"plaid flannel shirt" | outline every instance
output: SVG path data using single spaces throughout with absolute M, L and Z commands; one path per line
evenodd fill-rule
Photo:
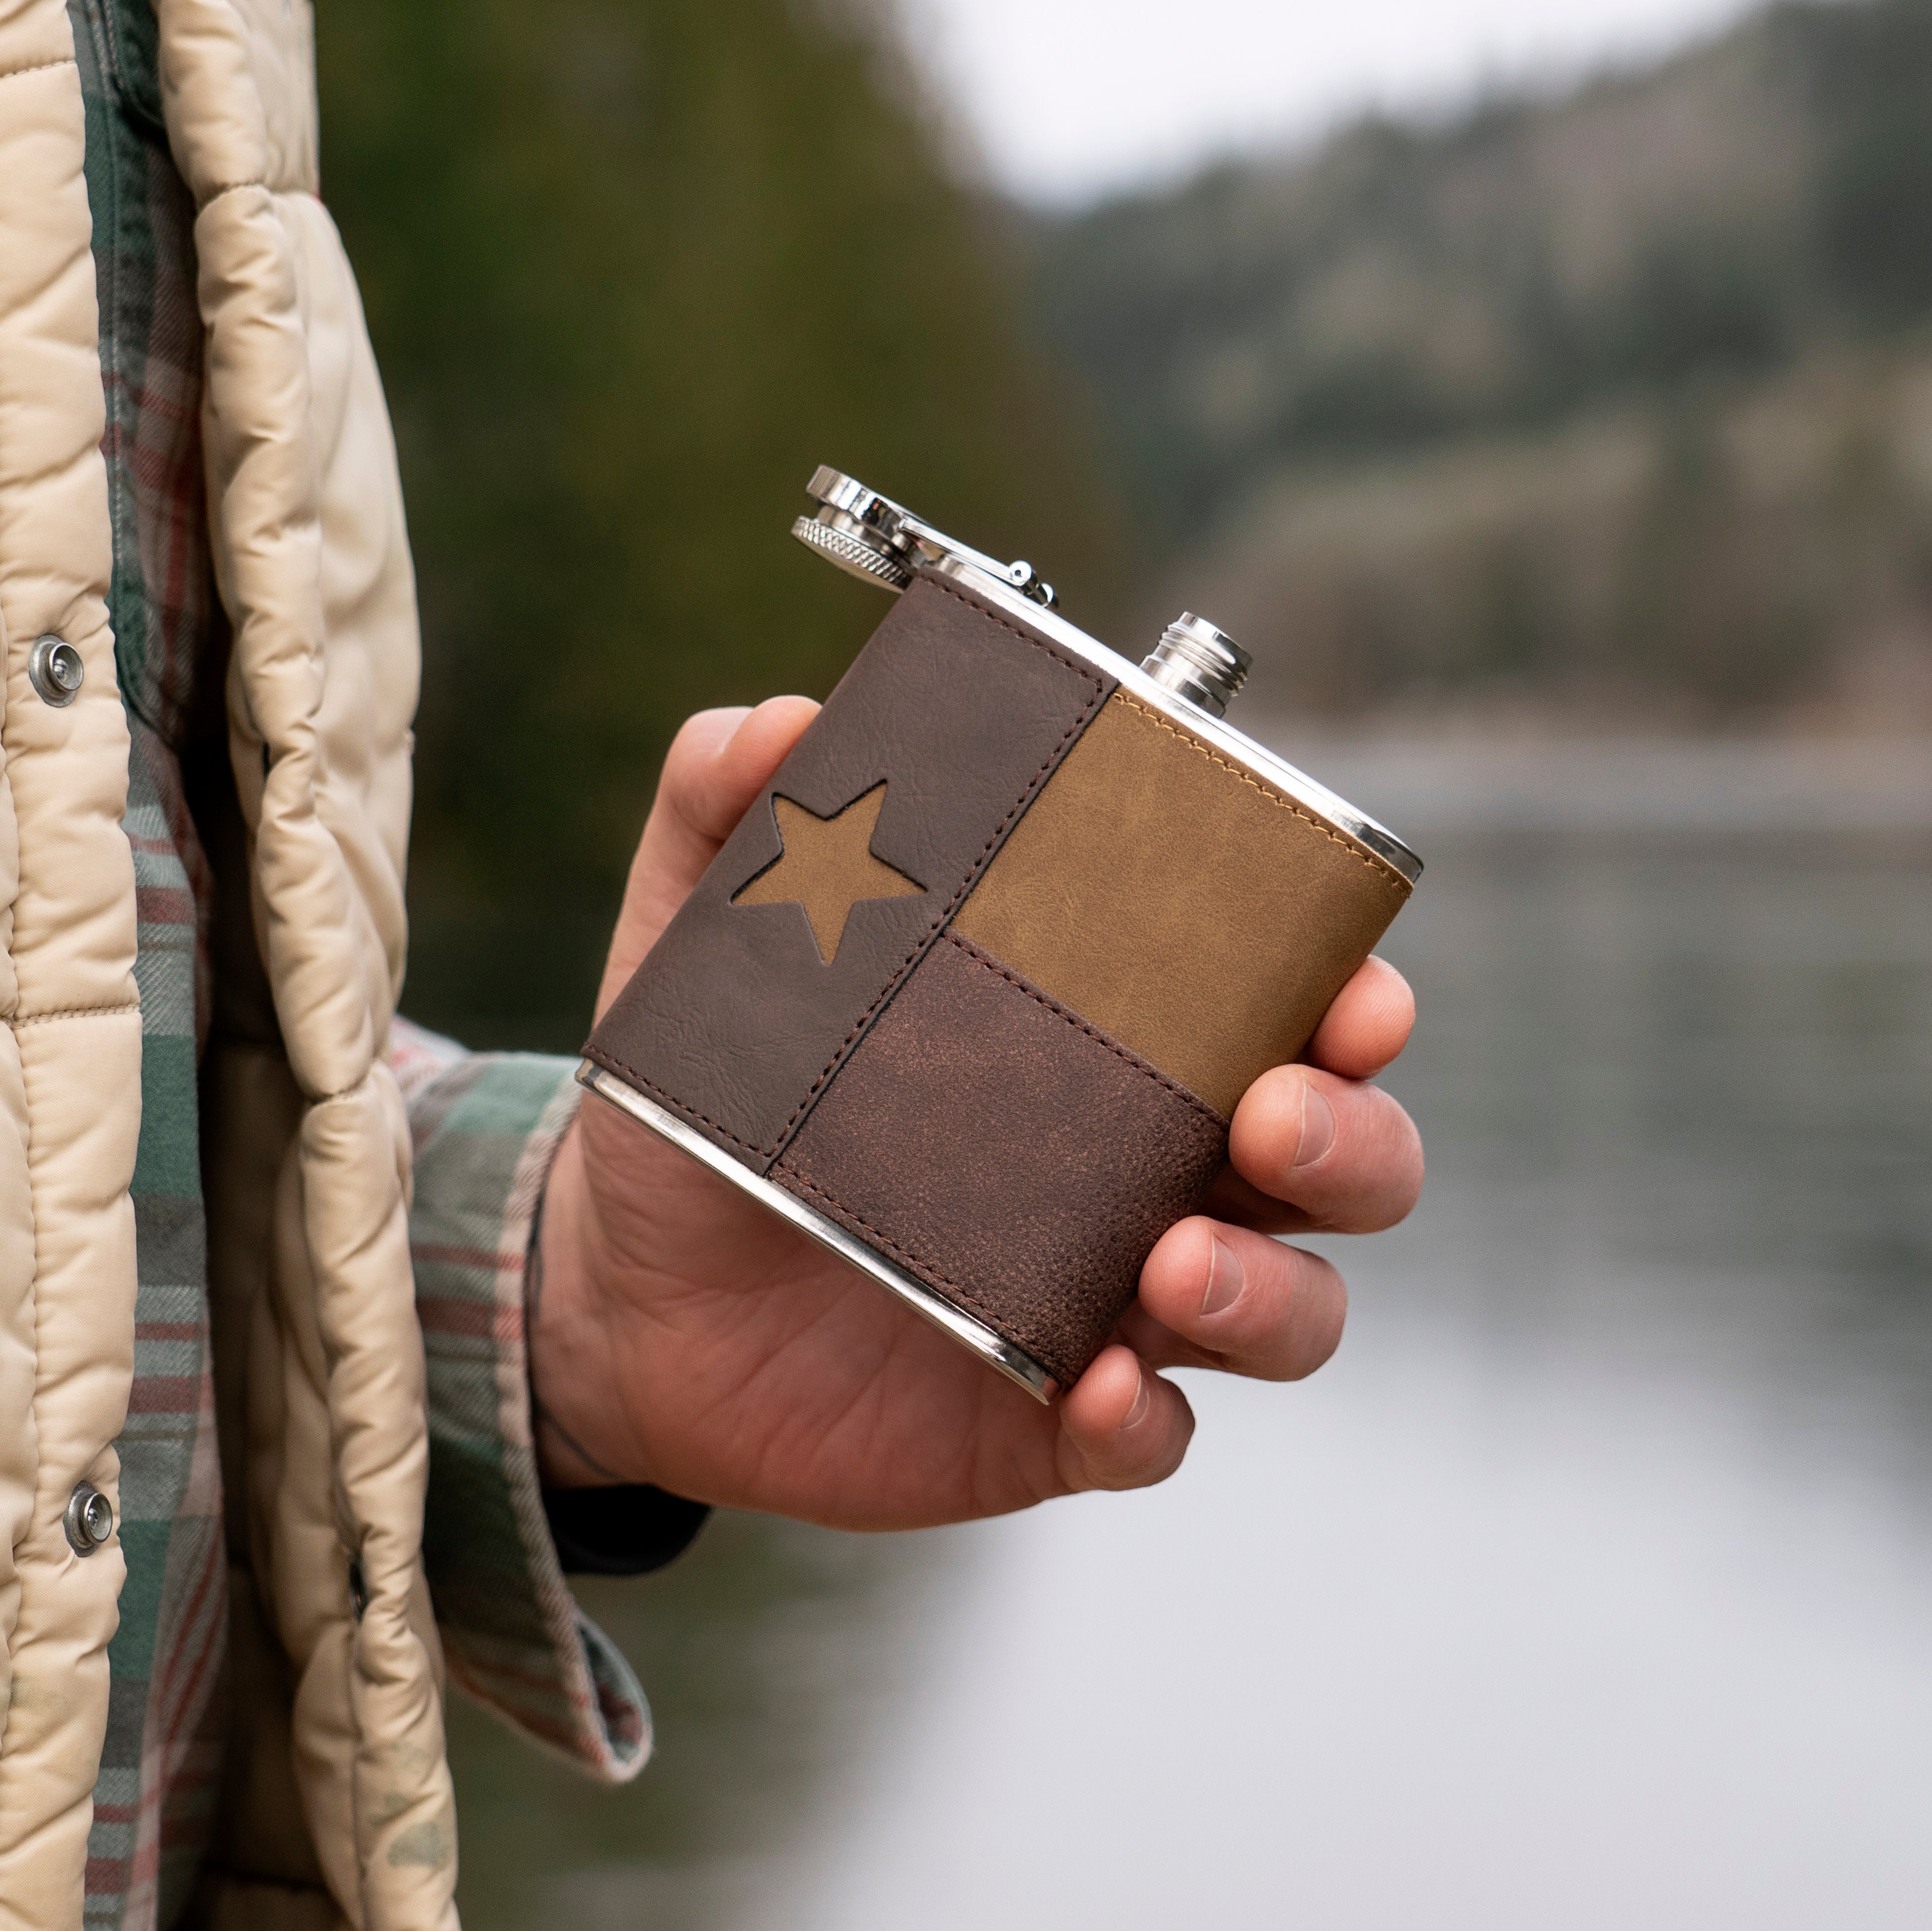
M 201 671 L 223 640 L 209 558 L 199 425 L 202 361 L 189 196 L 172 162 L 161 119 L 151 0 L 69 0 L 86 109 L 87 179 L 94 223 L 114 556 L 110 608 L 132 742 L 127 826 L 136 864 L 143 1027 L 142 1119 L 134 1188 L 139 1267 L 134 1377 L 122 1456 L 121 1533 L 128 1564 L 87 1876 L 88 1927 L 166 1927 L 187 1901 L 208 1837 L 220 1770 L 226 1607 L 198 1137 L 196 1067 L 210 1012 L 209 874 L 188 807 L 181 766 Z M 610 1781 L 635 1774 L 649 1751 L 649 1711 L 628 1664 L 575 1606 L 547 1527 L 532 1439 L 524 1336 L 525 1263 L 549 1162 L 574 1105 L 568 1062 L 524 1055 L 475 1055 L 399 1023 L 392 1056 L 410 1108 L 417 1164 L 412 1232 L 428 1370 L 432 1463 L 424 1552 L 452 1678 L 523 1730 Z

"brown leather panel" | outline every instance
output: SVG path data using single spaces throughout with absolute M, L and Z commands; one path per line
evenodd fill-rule
M 694 1123 L 756 1170 L 764 1171 L 961 901 L 1110 691 L 1111 679 L 944 580 L 922 577 L 900 599 L 592 1036 L 586 1055 Z M 869 854 L 926 889 L 917 896 L 868 898 L 854 904 L 830 963 L 796 904 L 730 903 L 782 856 L 776 797 L 829 820 L 883 787 Z
M 950 934 L 922 959 L 773 1168 L 772 1177 L 1020 1347 L 1067 1387 L 1076 1380 L 1134 1298 L 1142 1264 L 1162 1231 L 1193 1210 L 1226 1156 L 1226 1123 L 1170 1079 L 978 949 Z
M 1118 690 L 1042 792 L 958 915 L 955 928 L 1228 1115 L 1262 1071 L 1298 1056 L 1334 996 L 1372 948 L 1409 894 L 1408 881 L 1358 843 L 1125 691 Z
M 730 902 L 734 906 L 796 904 L 808 921 L 821 959 L 834 962 L 851 911 L 860 901 L 922 895 L 926 888 L 873 856 L 868 847 L 887 790 L 883 783 L 831 819 L 822 818 L 780 794 L 771 801 L 784 853 L 772 866 L 738 892 Z

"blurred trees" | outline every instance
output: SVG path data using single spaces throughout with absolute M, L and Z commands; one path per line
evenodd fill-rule
M 1652 69 L 1600 77 L 1560 97 L 1496 99 L 1435 124 L 1366 120 L 1307 155 L 1220 167 L 1176 188 L 1029 225 L 1030 301 L 1043 331 L 1090 380 L 1129 470 L 1174 538 L 1162 598 L 1204 605 L 1258 652 L 1258 703 L 1365 712 L 1402 702 L 1508 703 L 1646 722 L 1860 716 L 1932 721 L 1932 0 L 1790 0 Z
M 1910 348 L 1811 358 L 1785 375 L 1583 415 L 1543 431 L 1448 439 L 1430 448 L 1281 471 L 1174 568 L 1186 595 L 1259 650 L 1252 698 L 1258 711 L 1378 717 L 1406 708 L 1413 724 L 1460 710 L 1484 726 L 1604 725 L 1646 730 L 1745 725 L 1924 730 L 1932 712 L 1932 357 Z
M 668 736 L 691 709 L 832 683 L 885 607 L 791 544 L 784 532 L 814 463 L 850 468 L 984 546 L 1040 562 L 1079 622 L 1124 637 L 1203 603 L 1258 651 L 1258 702 L 1357 712 L 1473 694 L 1691 721 L 1791 714 L 1856 685 L 1889 715 L 1932 697 L 1932 0 L 1788 0 L 1655 70 L 1602 78 L 1561 99 L 1495 100 L 1436 125 L 1365 121 L 1306 157 L 1218 168 L 1178 188 L 1057 218 L 992 207 L 955 185 L 875 0 L 567 0 L 554 6 L 330 0 L 320 16 L 325 189 L 358 268 L 398 426 L 425 621 L 410 1009 L 470 1037 L 570 1047 L 580 1036 L 610 913 Z M 1053 358 L 1080 376 L 1090 427 Z M 1140 511 L 1130 548 L 1114 488 Z
M 1032 300 L 1046 329 L 1090 375 L 1163 504 L 1226 499 L 1283 457 L 1386 450 L 1558 420 L 1591 403 L 1774 367 L 1810 348 L 1932 317 L 1932 0 L 1786 0 L 1714 42 L 1648 71 L 1601 78 L 1560 99 L 1498 98 L 1440 125 L 1367 119 L 1308 156 L 1217 167 L 1174 190 L 1033 224 Z
M 1868 324 L 1894 325 L 1932 312 L 1932 6 L 1925 0 L 1870 0 L 1858 7 L 1795 7 L 1779 18 L 1810 80 L 1824 139 L 1816 208 L 1822 276 L 1841 302 L 1854 304 Z
M 358 269 L 396 424 L 421 589 L 425 655 L 412 886 L 411 1012 L 478 1041 L 573 1048 L 580 1039 L 623 875 L 670 733 L 689 710 L 796 689 L 823 696 L 885 611 L 884 600 L 809 557 L 786 533 L 817 462 L 849 468 L 986 547 L 1037 558 L 1084 619 L 1104 622 L 1118 598 L 1119 538 L 1055 382 L 1019 338 L 1001 252 L 970 204 L 946 179 L 913 87 L 876 25 L 778 0 L 329 1 L 319 15 L 325 192 Z

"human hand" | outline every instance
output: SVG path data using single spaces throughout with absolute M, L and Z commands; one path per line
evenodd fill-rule
M 1232 1119 L 1229 1162 L 1204 1213 L 1170 1228 L 1144 1264 L 1138 1301 L 1077 1384 L 1044 1408 L 806 1237 L 614 1108 L 586 1103 L 560 1150 L 546 1192 L 531 1351 L 542 1470 L 553 1485 L 648 1482 L 689 1498 L 864 1530 L 906 1528 L 995 1514 L 1076 1491 L 1158 1483 L 1179 1467 L 1195 1426 L 1190 1407 L 1162 1369 L 1202 1366 L 1270 1381 L 1299 1379 L 1324 1363 L 1339 1342 L 1346 1304 L 1342 1279 L 1328 1261 L 1268 1238 L 1277 1232 L 1377 1231 L 1403 1219 L 1418 1196 L 1424 1169 L 1418 1135 L 1399 1104 L 1366 1081 L 1402 1049 L 1414 1020 L 1413 996 L 1394 968 L 1371 959 L 1337 997 L 1300 1064 L 1273 1069 L 1250 1088 Z M 776 698 L 757 708 L 700 713 L 674 742 L 632 868 L 597 1006 L 600 1018 L 816 712 L 806 699 Z

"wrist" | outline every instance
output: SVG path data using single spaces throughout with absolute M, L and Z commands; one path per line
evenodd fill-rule
M 651 1479 L 626 1422 L 612 1343 L 616 1326 L 599 1307 L 595 1270 L 589 1263 L 595 1228 L 580 1120 L 573 1123 L 558 1149 L 546 1185 L 525 1309 L 532 1429 L 541 1482 L 548 1489 L 565 1489 L 648 1483 Z

